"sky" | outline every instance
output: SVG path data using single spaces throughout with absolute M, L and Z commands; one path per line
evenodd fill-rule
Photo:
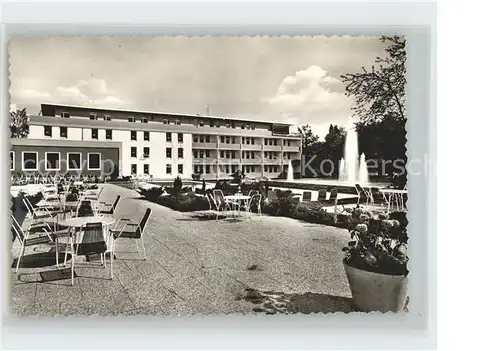
M 266 120 L 301 125 L 310 124 L 313 132 L 323 139 L 330 124 L 348 125 L 352 118 L 352 99 L 347 97 L 339 75 L 359 72 L 362 66 L 371 67 L 376 57 L 384 55 L 385 45 L 375 37 L 350 36 L 334 37 L 158 37 L 37 37 L 15 38 L 10 41 L 10 82 L 11 108 L 27 108 L 30 114 L 38 114 L 41 102 L 189 114 L 206 114 L 208 106 L 209 115 Z

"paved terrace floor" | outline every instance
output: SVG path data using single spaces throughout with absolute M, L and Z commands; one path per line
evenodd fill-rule
M 139 198 L 135 191 L 106 183 L 102 196 L 109 203 L 118 193 L 123 196 L 118 208 L 118 215 L 138 219 L 148 207 L 152 208 L 152 216 L 145 234 L 145 244 L 148 258 L 145 262 L 140 254 L 135 253 L 135 243 L 126 239 L 118 240 L 114 265 L 115 278 L 109 280 L 109 264 L 105 270 L 98 262 L 84 262 L 82 257 L 77 257 L 75 285 L 71 287 L 69 279 L 42 283 L 38 272 L 55 268 L 20 268 L 19 275 L 12 273 L 12 315 L 119 315 L 169 314 L 175 315 L 238 313 L 275 313 L 352 311 L 350 292 L 341 261 L 342 255 L 341 249 L 348 241 L 348 231 L 331 227 L 305 223 L 286 218 L 255 216 L 249 221 L 201 220 L 193 218 L 193 213 L 181 213 Z M 26 252 L 27 257 L 49 251 L 51 246 L 38 246 L 35 252 L 29 247 Z M 17 257 L 19 247 L 16 241 L 12 254 Z

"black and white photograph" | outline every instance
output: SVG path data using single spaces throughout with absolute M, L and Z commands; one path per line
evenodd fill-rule
M 9 39 L 10 152 L 11 300 L 10 311 L 13 316 L 133 315 L 158 315 L 167 316 L 253 314 L 267 315 L 366 312 L 411 313 L 408 221 L 408 175 L 426 173 L 426 162 L 410 162 L 407 156 L 407 38 L 393 33 L 376 36 L 37 36 L 21 36 Z

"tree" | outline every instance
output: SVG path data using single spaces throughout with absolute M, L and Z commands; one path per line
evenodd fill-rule
M 313 134 L 310 126 L 309 125 L 305 125 L 301 127 L 298 127 L 298 131 L 301 135 L 302 139 L 302 149 L 305 150 L 317 142 L 318 142 L 319 138 L 317 135 Z
M 380 41 L 390 43 L 385 50 L 388 56 L 384 57 L 377 57 L 373 66 L 368 70 L 363 66 L 360 73 L 349 73 L 341 76 L 342 81 L 344 82 L 347 96 L 353 96 L 355 99 L 354 113 L 360 118 L 360 123 L 370 123 L 379 122 L 388 117 L 398 120 L 406 120 L 406 68 L 405 64 L 406 60 L 406 40 L 401 36 L 391 36 L 393 37 L 381 36 Z
M 18 109 L 14 111 L 10 111 L 10 122 L 11 138 L 27 138 L 29 131 L 29 120 L 27 114 L 26 108 L 22 109 Z

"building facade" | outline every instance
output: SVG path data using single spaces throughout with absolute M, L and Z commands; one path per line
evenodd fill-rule
M 61 143 L 78 141 L 92 143 L 120 143 L 119 176 L 150 175 L 156 179 L 191 178 L 192 174 L 198 174 L 205 179 L 225 179 L 240 168 L 250 178 L 264 177 L 276 178 L 283 172 L 287 172 L 291 161 L 301 159 L 301 136 L 290 132 L 291 125 L 286 124 L 209 116 L 174 114 L 142 111 L 105 109 L 66 105 L 42 104 L 40 114 L 36 116 L 30 116 L 30 130 L 28 139 L 43 140 L 57 140 Z

